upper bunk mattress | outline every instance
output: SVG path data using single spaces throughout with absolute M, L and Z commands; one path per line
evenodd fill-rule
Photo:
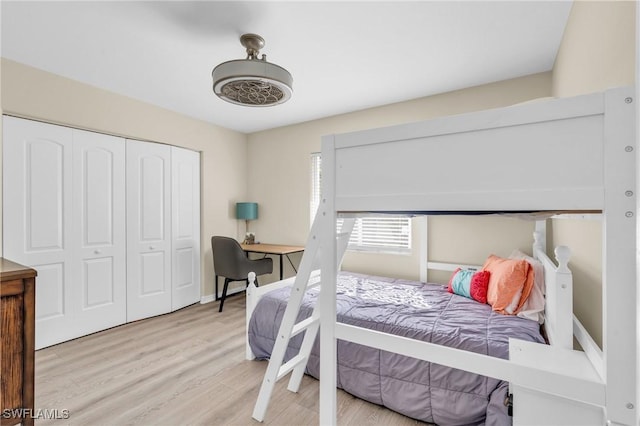
M 508 339 L 512 337 L 535 342 L 544 343 L 537 323 L 523 318 L 502 315 L 492 311 L 490 306 L 464 297 L 448 293 L 446 286 L 342 272 L 338 275 L 337 292 L 337 315 L 340 322 L 501 358 L 508 359 Z M 498 380 L 353 343 L 339 340 L 337 349 L 338 359 L 338 386 L 353 395 L 423 421 L 443 425 L 500 424 L 510 424 L 504 401 L 507 391 L 507 383 Z M 290 293 L 290 286 L 270 292 L 263 296 L 253 313 L 249 326 L 249 343 L 257 358 L 265 359 L 270 357 Z M 320 291 L 315 288 L 307 291 L 300 310 L 298 321 L 310 316 Z M 319 379 L 319 343 L 317 338 L 307 368 L 306 373 Z M 302 334 L 292 338 L 284 361 L 296 355 L 302 342 Z

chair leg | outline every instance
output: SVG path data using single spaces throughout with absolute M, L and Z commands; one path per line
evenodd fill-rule
M 226 298 L 228 286 L 230 280 L 229 278 L 225 278 L 223 289 L 223 291 L 220 302 L 219 308 L 219 312 L 222 312 L 223 308 L 223 305 Z
M 218 285 L 219 277 L 216 273 L 215 278 L 215 287 L 214 300 L 217 301 L 219 300 L 218 291 Z

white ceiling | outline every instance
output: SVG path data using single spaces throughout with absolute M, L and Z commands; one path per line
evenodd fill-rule
M 248 133 L 544 71 L 552 69 L 571 6 L 570 1 L 491 1 L 299 2 L 283 1 L 233 2 L 199 1 L 21 2 L 5 1 L 1 2 L 2 30 L 1 56 L 238 131 Z M 263 51 L 269 61 L 289 69 L 294 78 L 294 94 L 286 104 L 263 108 L 242 107 L 219 100 L 212 92 L 211 70 L 221 61 L 246 58 L 238 37 L 246 32 L 257 33 L 266 39 Z

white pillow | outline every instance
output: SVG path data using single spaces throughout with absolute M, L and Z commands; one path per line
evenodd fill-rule
M 526 300 L 517 316 L 536 321 L 541 325 L 544 321 L 545 293 L 544 268 L 541 262 L 516 249 L 510 254 L 509 259 L 524 259 L 532 266 L 534 273 L 534 284 L 527 300 Z

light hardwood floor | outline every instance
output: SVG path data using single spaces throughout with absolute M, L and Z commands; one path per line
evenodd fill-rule
M 194 305 L 173 313 L 125 325 L 36 351 L 35 408 L 51 412 L 68 410 L 69 419 L 36 419 L 36 425 L 261 425 L 250 416 L 268 362 L 244 360 L 245 301 L 243 294 L 227 299 L 223 313 L 217 313 L 218 303 Z M 277 384 L 265 420 L 264 425 L 317 425 L 319 420 L 318 381 L 305 375 L 300 392 L 295 394 L 286 390 L 286 378 Z M 339 391 L 338 396 L 338 424 L 343 425 L 417 425 L 422 423 Z

